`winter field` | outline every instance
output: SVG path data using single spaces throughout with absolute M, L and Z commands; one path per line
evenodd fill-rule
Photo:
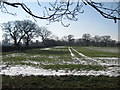
M 65 76 L 69 77 L 73 76 L 73 78 L 78 77 L 83 77 L 87 78 L 93 76 L 95 78 L 102 77 L 100 76 L 107 78 L 115 78 L 114 80 L 120 76 L 120 65 L 118 57 L 118 48 L 116 47 L 72 47 L 62 46 L 57 46 L 57 47 L 38 49 L 28 50 L 21 52 L 6 52 L 2 53 L 2 61 L 0 65 L 0 75 L 3 75 L 3 84 L 6 83 L 4 77 L 6 78 L 11 77 L 22 77 L 20 78 L 29 77 L 38 78 L 39 76 L 44 77 L 56 77 L 54 78 L 59 77 L 63 78 Z M 87 81 L 89 79 L 85 80 Z M 85 87 L 82 85 L 81 85 L 81 86 Z

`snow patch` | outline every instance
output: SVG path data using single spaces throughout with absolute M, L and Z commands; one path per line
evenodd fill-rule
M 70 54 L 73 58 L 75 56 L 72 52 L 69 46 L 68 49 L 70 53 Z
M 88 58 L 88 57 L 74 49 L 74 48 L 71 47 L 74 51 L 78 53 L 80 56 Z
M 4 56 L 7 57 L 14 57 L 26 55 L 27 54 L 21 53 L 14 53 L 6 55 L 3 56 L 4 59 Z
M 83 54 L 79 52 L 75 49 L 71 47 L 71 48 L 81 56 L 87 60 L 90 60 L 95 63 L 100 65 L 100 61 L 99 61 L 94 58 L 93 58 L 86 56 Z
M 50 50 L 52 48 L 42 48 L 44 49 L 40 49 L 43 50 Z
M 22 61 L 25 63 L 37 64 L 35 65 L 40 64 L 40 62 L 28 60 L 26 61 Z
M 65 48 L 67 46 L 56 46 L 53 48 Z
M 93 57 L 96 59 L 103 59 L 108 60 L 106 59 L 113 60 L 118 60 L 120 58 L 112 57 Z
M 57 71 L 49 69 L 48 70 L 46 69 L 34 67 L 29 66 L 25 65 L 24 66 L 22 65 L 23 66 L 15 65 L 17 66 L 12 66 L 5 69 L 1 71 L 0 72 L 1 75 L 17 76 L 19 75 L 26 76 L 30 76 L 32 75 L 37 76 L 41 75 L 45 76 L 58 75 L 56 76 L 67 75 L 81 75 L 79 76 L 84 75 L 88 76 L 91 75 L 98 76 L 100 75 L 113 76 L 117 77 L 115 76 L 120 76 L 120 72 L 119 74 L 118 71 L 120 68 L 116 67 L 113 69 L 113 67 L 108 69 L 109 70 L 103 71 L 96 71 L 92 70 L 88 71 L 87 70 L 81 71 L 71 70 L 73 71 L 67 70 L 69 71 L 63 70 L 59 70 Z

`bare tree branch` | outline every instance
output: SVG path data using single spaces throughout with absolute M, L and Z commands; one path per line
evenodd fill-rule
M 79 1 L 75 2 L 71 0 L 56 0 L 55 2 L 51 2 L 51 4 L 49 1 L 49 3 L 50 7 L 44 7 L 45 10 L 43 12 L 43 16 L 40 16 L 32 12 L 30 8 L 24 3 L 11 3 L 4 0 L 1 0 L 0 3 L 0 9 L 3 10 L 4 8 L 4 12 L 11 14 L 13 13 L 9 13 L 9 12 L 4 5 L 6 5 L 11 6 L 16 8 L 20 7 L 27 13 L 32 16 L 35 21 L 35 18 L 42 19 L 49 21 L 49 23 L 54 22 L 61 22 L 62 25 L 66 27 L 67 27 L 71 24 L 66 25 L 63 23 L 65 19 L 66 20 L 77 21 L 78 19 L 78 17 L 77 17 L 79 13 L 83 13 L 84 11 L 83 12 L 82 8 L 84 5 L 88 5 L 95 9 L 98 12 L 105 18 L 114 20 L 116 24 L 117 20 L 120 20 L 120 17 L 117 15 L 120 15 L 120 10 L 119 12 L 120 5 L 119 5 L 115 8 L 110 8 L 105 7 L 103 3 L 94 2 L 91 0 L 81 0 L 82 2 Z M 37 3 L 40 7 L 41 5 L 39 1 L 40 0 L 37 0 Z
M 80 4 L 79 0 L 78 1 L 76 4 L 75 8 L 72 10 L 70 10 L 70 6 L 71 8 L 73 4 L 74 3 L 69 0 L 64 1 L 64 0 L 63 1 L 59 0 L 61 1 L 55 0 L 57 1 L 53 3 L 49 3 L 51 7 L 49 8 L 47 8 L 45 7 L 44 16 L 40 16 L 33 13 L 29 7 L 28 7 L 23 3 L 12 3 L 4 1 L 0 3 L 3 3 L 3 5 L 5 4 L 16 8 L 20 7 L 18 6 L 22 7 L 23 10 L 34 18 L 45 19 L 49 21 L 50 23 L 53 22 L 57 22 L 55 21 L 60 22 L 63 24 L 61 25 L 68 26 L 70 25 L 68 24 L 69 25 L 64 25 L 63 22 L 63 18 L 67 18 L 65 19 L 76 21 L 77 19 L 77 17 L 75 17 L 79 14 L 77 13 L 84 13 L 79 10 L 84 6 L 81 4 Z M 37 0 L 39 6 L 41 6 L 40 2 Z M 47 14 L 45 14 L 46 11 Z M 5 8 L 4 6 L 3 8 Z
M 106 8 L 101 4 L 103 3 L 96 3 L 90 0 L 85 0 L 87 3 L 88 4 L 94 8 L 96 10 L 105 18 L 109 19 L 113 19 L 115 22 L 116 24 L 117 20 L 120 20 L 120 17 L 117 17 L 117 15 L 120 15 L 120 11 L 118 10 L 120 6 L 119 4 L 115 9 L 112 9 Z M 112 13 L 116 12 L 117 13 L 116 16 Z M 110 11 L 110 13 L 106 13 L 105 11 Z M 102 9 L 104 10 L 101 10 Z

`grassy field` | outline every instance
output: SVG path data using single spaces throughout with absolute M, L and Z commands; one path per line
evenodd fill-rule
M 64 88 L 69 88 L 67 87 L 74 88 L 102 88 L 119 88 L 118 81 L 120 74 L 119 70 L 120 68 L 118 57 L 117 47 L 72 47 L 62 46 L 60 47 L 46 48 L 40 49 L 36 49 L 28 50 L 21 52 L 15 51 L 17 52 L 6 52 L 2 53 L 2 63 L 0 68 L 4 68 L 3 69 L 0 73 L 1 74 L 3 75 L 3 88 L 18 88 L 22 88 L 22 87 L 26 88 L 30 87 L 31 88 L 62 88 L 64 85 Z
M 73 47 L 82 53 L 90 57 L 118 57 L 118 48 L 116 47 L 80 47 L 82 48 L 78 47 Z
M 119 83 L 120 77 L 115 77 L 101 76 L 95 77 L 97 76 L 88 76 L 90 77 L 86 76 L 28 76 L 24 77 L 20 76 L 3 76 L 3 86 L 4 90 L 6 88 L 33 88 L 33 89 L 38 88 L 36 89 L 41 88 L 88 88 L 86 89 L 91 88 L 93 90 L 94 88 L 98 89 L 102 88 L 108 90 L 109 88 L 116 89 L 118 90 L 120 87 Z

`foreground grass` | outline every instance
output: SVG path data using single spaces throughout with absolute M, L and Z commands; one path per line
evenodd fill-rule
M 116 77 L 100 76 L 97 77 L 93 76 L 28 76 L 24 77 L 20 76 L 3 76 L 2 79 L 2 85 L 3 89 L 8 88 L 118 88 L 116 89 L 120 88 L 119 82 L 120 78 L 120 77 Z

